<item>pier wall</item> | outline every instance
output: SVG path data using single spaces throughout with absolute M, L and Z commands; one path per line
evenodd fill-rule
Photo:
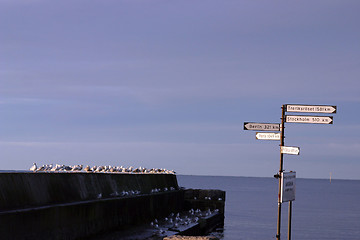
M 143 223 L 149 222 L 155 218 L 166 216 L 173 212 L 178 212 L 184 209 L 184 190 L 179 189 L 176 176 L 171 174 L 120 174 L 98 173 L 70 173 L 66 172 L 48 173 L 44 172 L 34 173 L 0 173 L 0 233 L 1 239 L 81 239 L 91 235 L 115 229 L 128 228 Z M 121 195 L 122 192 L 139 191 L 133 195 Z M 155 193 L 152 189 L 158 189 Z
M 120 192 L 138 191 L 142 194 L 149 194 L 154 189 L 159 189 L 162 193 L 166 187 L 169 191 L 171 188 L 178 189 L 178 185 L 176 176 L 172 174 L 125 174 L 69 172 L 28 172 L 24 173 L 0 173 L 0 211 L 62 203 L 67 203 L 104 198 L 111 198 L 122 193 Z

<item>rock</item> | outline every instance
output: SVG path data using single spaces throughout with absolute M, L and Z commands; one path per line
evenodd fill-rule
M 165 237 L 164 240 L 218 240 L 218 238 L 213 236 L 186 236 L 172 235 L 174 236 Z

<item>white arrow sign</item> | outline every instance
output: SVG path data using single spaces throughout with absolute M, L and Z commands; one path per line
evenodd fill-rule
M 336 113 L 337 108 L 336 107 L 336 106 L 315 105 L 292 105 L 288 104 L 287 106 L 286 104 L 286 111 L 289 112 L 295 112 L 312 113 Z
M 266 131 L 280 131 L 280 124 L 276 123 L 256 123 L 244 122 L 244 130 L 249 130 Z
M 300 148 L 298 147 L 292 147 L 284 146 L 280 146 L 280 152 L 284 154 L 299 155 L 300 151 Z
M 323 124 L 333 124 L 333 117 L 329 116 L 303 116 L 287 115 L 286 118 L 286 122 L 293 123 L 306 123 Z
M 280 133 L 266 132 L 257 132 L 256 135 L 256 139 L 261 140 L 280 140 L 281 136 L 280 137 Z

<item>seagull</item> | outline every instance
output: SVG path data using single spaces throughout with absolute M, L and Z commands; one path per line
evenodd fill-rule
M 53 165 L 53 164 L 48 165 L 47 163 L 44 167 L 44 171 L 50 171 L 52 169 Z
M 110 196 L 119 196 L 119 194 L 116 190 L 115 192 L 111 193 Z
M 127 196 L 128 194 L 128 192 L 123 190 L 121 193 L 121 196 Z
M 56 165 L 52 167 L 50 171 L 58 171 L 60 167 L 60 165 L 56 164 L 54 164 Z
M 76 165 L 70 170 L 73 171 L 81 171 L 83 166 L 84 165 Z
M 100 172 L 104 170 L 105 169 L 101 166 L 97 167 L 98 168 L 94 171 L 96 172 Z
M 189 213 L 192 215 L 194 215 L 194 211 L 195 213 L 194 209 L 190 209 L 192 210 L 189 210 Z
M 37 166 L 36 163 L 33 163 L 33 167 L 32 165 L 29 170 L 32 171 L 36 171 L 37 170 Z
M 63 166 L 58 164 L 56 164 L 56 166 L 55 171 L 59 171 L 63 169 Z
M 66 165 L 65 167 L 64 165 L 64 170 L 67 171 L 71 171 L 72 169 L 72 167 Z
M 37 169 L 35 170 L 38 171 L 43 171 L 45 168 L 46 167 L 42 166 Z

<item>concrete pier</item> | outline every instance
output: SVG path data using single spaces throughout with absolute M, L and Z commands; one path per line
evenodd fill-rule
M 0 173 L 0 211 L 25 208 L 55 204 L 66 203 L 115 197 L 123 192 L 138 191 L 142 194 L 149 194 L 154 189 L 159 189 L 159 192 L 164 192 L 164 189 L 178 189 L 178 183 L 175 175 L 171 174 L 127 174 L 95 173 L 73 172 L 27 172 L 25 173 Z
M 0 173 L 0 239 L 25 239 L 29 240 L 34 239 L 40 240 L 44 239 L 82 239 L 113 231 L 124 232 L 142 225 L 147 225 L 156 218 L 161 219 L 172 213 L 186 211 L 191 205 L 195 194 L 202 190 L 189 190 L 180 189 L 177 182 L 176 175 L 170 174 L 127 174 L 95 173 L 45 172 L 39 173 L 28 172 L 24 173 Z M 211 205 L 202 204 L 199 198 L 199 207 L 215 209 L 219 205 L 223 214 L 223 209 L 219 201 L 202 199 Z M 223 220 L 223 215 L 219 214 L 220 218 L 217 222 Z M 189 234 L 196 233 L 192 229 Z M 225 196 L 223 191 L 223 201 Z

